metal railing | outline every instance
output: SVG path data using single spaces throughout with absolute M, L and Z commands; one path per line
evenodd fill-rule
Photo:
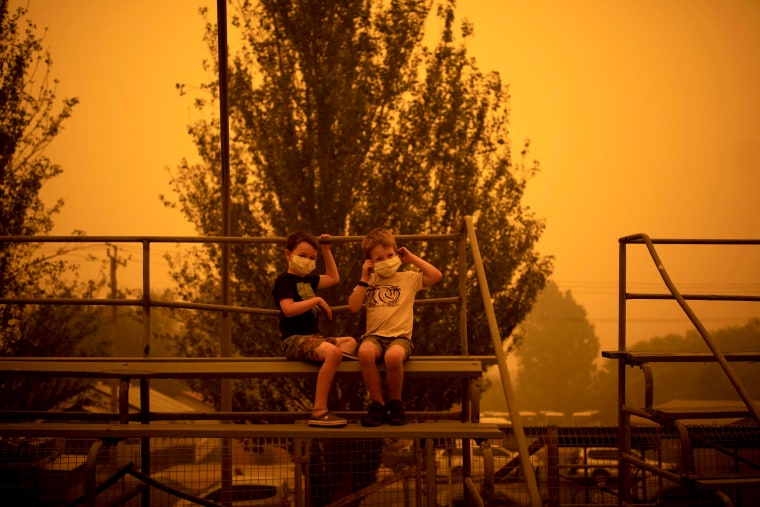
M 650 418 L 651 410 L 637 410 L 626 406 L 626 367 L 635 363 L 622 352 L 627 352 L 627 302 L 634 300 L 674 300 L 697 331 L 710 352 L 711 358 L 718 363 L 751 416 L 760 424 L 760 412 L 726 357 L 690 305 L 688 301 L 760 302 L 760 296 L 751 294 L 682 293 L 673 281 L 654 245 L 709 246 L 719 245 L 730 246 L 760 246 L 760 240 L 726 239 L 719 240 L 701 239 L 653 239 L 645 234 L 636 234 L 619 238 L 619 292 L 618 353 L 612 353 L 618 360 L 618 381 L 619 433 L 618 442 L 621 456 L 619 482 L 621 505 L 631 505 L 631 466 L 642 467 L 646 464 L 631 454 L 631 415 L 635 414 Z M 628 267 L 628 248 L 632 245 L 644 245 L 667 291 L 654 293 L 629 292 Z M 675 428 L 681 438 L 682 453 L 690 453 L 691 445 L 689 431 L 681 420 L 676 419 L 667 423 Z M 645 372 L 645 401 L 650 405 L 652 397 L 653 381 L 648 365 L 636 362 Z M 668 479 L 677 481 L 688 474 L 690 470 L 681 470 L 680 476 L 656 467 L 646 466 L 650 471 Z M 704 361 L 703 354 L 679 354 L 679 361 Z M 690 463 L 690 459 L 682 456 L 681 463 Z M 646 360 L 657 361 L 655 357 Z
M 0 241 L 11 243 L 137 243 L 142 245 L 142 297 L 134 299 L 96 298 L 40 298 L 0 297 L 0 304 L 129 306 L 142 308 L 143 314 L 143 351 L 150 351 L 150 313 L 152 308 L 161 307 L 220 312 L 224 315 L 234 312 L 278 315 L 279 311 L 268 308 L 256 308 L 182 301 L 164 301 L 151 298 L 151 246 L 159 243 L 188 244 L 278 244 L 286 242 L 284 237 L 177 237 L 143 236 L 53 236 L 43 237 L 5 236 Z M 439 298 L 428 298 L 419 300 L 414 304 L 453 304 L 459 307 L 459 336 L 463 355 L 468 355 L 467 332 L 467 282 L 468 266 L 466 257 L 468 240 L 472 250 L 473 260 L 485 309 L 488 326 L 495 350 L 506 398 L 512 415 L 512 421 L 520 451 L 532 505 L 537 507 L 541 502 L 535 477 L 530 462 L 528 448 L 511 385 L 493 308 L 473 224 L 472 217 L 466 217 L 460 233 L 433 235 L 396 235 L 397 241 L 450 241 L 456 244 L 458 263 L 458 293 L 454 296 Z M 361 242 L 364 236 L 335 236 L 330 238 L 332 243 L 351 242 Z M 333 307 L 333 311 L 347 311 L 347 305 Z M 144 447 L 148 452 L 147 442 Z
M 760 246 L 760 240 L 733 240 L 729 239 L 719 240 L 697 239 L 651 239 L 647 234 L 637 234 L 621 238 L 619 250 L 619 350 L 626 351 L 626 328 L 627 320 L 626 303 L 630 300 L 640 299 L 661 300 L 675 300 L 698 332 L 712 353 L 739 396 L 755 419 L 760 425 L 760 413 L 753 403 L 749 395 L 723 354 L 689 304 L 687 300 L 720 301 L 760 301 L 760 296 L 754 295 L 694 294 L 682 294 L 672 280 L 655 248 L 654 244 L 687 245 L 749 245 Z M 634 244 L 644 244 L 667 290 L 665 293 L 633 293 L 627 291 L 627 247 Z M 623 374 L 622 381 L 626 380 Z M 622 391 L 623 397 L 626 391 Z
M 0 304 L 119 306 L 141 308 L 144 315 L 143 340 L 143 351 L 149 343 L 151 332 L 149 316 L 152 308 L 163 308 L 253 314 L 277 316 L 280 311 L 270 308 L 246 307 L 231 305 L 203 303 L 188 301 L 167 301 L 151 298 L 151 290 L 154 286 L 151 281 L 152 244 L 233 244 L 242 245 L 259 244 L 284 245 L 286 237 L 238 237 L 146 236 L 104 236 L 0 236 L 0 242 L 17 243 L 66 244 L 70 243 L 119 244 L 139 244 L 142 248 L 142 277 L 140 290 L 143 295 L 139 298 L 68 298 L 46 297 L 39 298 L 5 297 L 0 290 Z M 466 286 L 463 279 L 466 275 L 465 261 L 460 261 L 458 294 L 443 298 L 430 298 L 418 300 L 415 304 L 425 305 L 434 304 L 461 304 L 459 335 L 463 351 L 467 352 L 466 329 Z M 461 244 L 466 241 L 466 236 L 463 232 L 454 234 L 424 235 L 396 235 L 397 241 L 449 241 Z M 364 236 L 337 236 L 329 238 L 332 243 L 360 243 Z M 338 312 L 347 311 L 347 305 L 336 305 L 331 308 Z M 459 252 L 463 250 L 462 246 L 458 246 Z

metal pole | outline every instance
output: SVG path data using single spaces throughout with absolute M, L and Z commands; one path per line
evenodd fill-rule
M 226 237 L 230 236 L 230 182 L 228 96 L 227 47 L 226 10 L 226 0 L 218 0 L 218 34 L 220 105 L 220 134 L 221 180 L 222 186 L 221 190 L 222 220 L 222 236 Z M 221 273 L 221 287 L 222 305 L 229 306 L 229 275 L 230 251 L 228 242 L 222 242 Z M 221 347 L 221 354 L 224 358 L 230 355 L 231 347 L 231 335 L 229 327 L 230 312 L 222 312 L 223 331 Z
M 471 216 L 465 216 L 465 223 L 470 241 L 474 264 L 481 293 L 490 333 L 493 342 L 494 350 L 499 368 L 503 389 L 510 413 L 514 433 L 517 438 L 518 448 L 521 462 L 532 507 L 541 507 L 542 504 L 535 474 L 530 458 L 527 442 L 517 406 L 500 335 L 496 321 L 492 300 L 488 286 L 483 264 Z
M 618 318 L 618 350 L 622 351 L 626 350 L 627 300 L 627 241 L 620 240 L 619 245 Z M 631 430 L 630 425 L 630 414 L 623 411 L 623 407 L 626 403 L 626 366 L 624 361 L 618 361 L 618 446 L 619 452 L 630 453 Z M 624 460 L 619 460 L 619 471 L 618 478 L 619 500 L 620 505 L 631 501 L 631 491 L 630 464 Z
M 220 108 L 220 142 L 221 178 L 222 236 L 226 237 L 230 236 L 230 177 L 229 144 L 228 67 L 227 23 L 226 0 L 217 0 L 218 63 Z M 222 245 L 221 268 L 221 287 L 222 305 L 229 306 L 229 280 L 230 246 L 225 241 Z M 220 353 L 222 357 L 229 357 L 231 353 L 231 313 L 226 311 L 221 314 L 221 342 Z M 222 439 L 222 484 L 230 487 L 232 478 L 232 456 L 230 439 Z M 231 379 L 221 379 L 221 412 L 228 412 L 232 411 Z M 223 496 L 222 502 L 225 506 L 230 504 L 231 498 L 228 494 Z M 229 487 L 223 487 L 223 491 L 230 491 Z
M 143 292 L 142 296 L 143 308 L 143 348 L 142 352 L 144 359 L 150 356 L 151 315 L 150 292 L 150 244 L 149 240 L 143 240 Z M 150 381 L 143 378 L 140 382 L 140 407 L 142 424 L 149 424 L 150 412 Z M 151 451 L 150 438 L 144 436 L 141 440 L 141 472 L 147 475 L 151 474 Z M 147 487 L 141 494 L 141 507 L 150 507 L 150 491 Z M 128 394 L 129 382 L 124 386 Z M 124 416 L 128 423 L 128 416 L 120 415 L 120 419 Z M 125 413 L 129 411 L 127 406 Z

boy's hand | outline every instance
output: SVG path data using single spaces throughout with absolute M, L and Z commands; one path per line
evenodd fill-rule
M 325 251 L 327 250 L 331 250 L 332 244 L 328 239 L 332 236 L 329 234 L 321 234 L 319 237 L 320 240 L 319 245 L 321 250 Z
M 320 310 L 324 311 L 328 319 L 331 320 L 332 318 L 332 311 L 328 303 L 321 297 L 317 297 L 312 299 L 314 299 L 316 303 L 316 307 Z
M 362 274 L 361 279 L 366 282 L 369 278 L 373 270 L 373 266 L 374 264 L 372 260 L 368 259 L 366 259 L 362 265 Z
M 398 255 L 402 263 L 403 264 L 407 264 L 411 262 L 414 256 L 414 254 L 405 247 L 401 247 L 398 251 Z

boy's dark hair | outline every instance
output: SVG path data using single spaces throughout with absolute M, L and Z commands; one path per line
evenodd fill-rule
M 398 250 L 396 241 L 392 233 L 386 230 L 379 228 L 375 228 L 369 232 L 363 240 L 361 246 L 366 258 L 369 259 L 371 255 L 371 251 L 378 245 L 386 246 L 392 247 L 397 254 Z
M 288 235 L 286 239 L 286 249 L 292 252 L 296 248 L 298 244 L 305 241 L 312 246 L 317 250 L 319 249 L 319 241 L 316 236 L 306 231 L 297 231 Z

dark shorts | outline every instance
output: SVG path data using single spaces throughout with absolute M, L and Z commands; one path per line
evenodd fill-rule
M 387 337 L 376 335 L 365 335 L 361 340 L 359 346 L 366 342 L 372 343 L 377 347 L 380 352 L 380 358 L 382 358 L 389 347 L 393 345 L 399 345 L 405 350 L 406 354 L 405 360 L 409 359 L 413 351 L 413 344 L 409 339 L 401 337 Z
M 336 339 L 331 337 L 324 337 L 318 334 L 310 335 L 291 335 L 280 343 L 284 354 L 288 360 L 296 360 L 320 363 L 323 361 L 316 355 L 316 349 L 324 342 L 330 343 L 336 346 Z

